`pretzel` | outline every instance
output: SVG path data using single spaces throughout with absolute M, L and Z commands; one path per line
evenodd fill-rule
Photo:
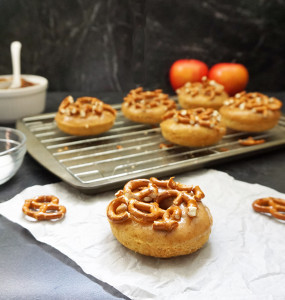
M 172 206 L 168 208 L 164 213 L 161 220 L 157 221 L 154 221 L 153 225 L 153 229 L 157 230 L 170 231 L 171 231 L 177 227 L 178 227 L 178 222 L 181 218 L 182 214 L 182 211 L 180 207 L 176 206 Z
M 273 97 L 269 97 L 261 93 L 253 92 L 255 93 L 247 93 L 244 91 L 240 93 L 238 93 L 233 97 L 230 98 L 224 102 L 224 105 L 235 108 L 238 108 L 242 110 L 249 110 L 253 111 L 257 113 L 261 113 L 266 116 L 268 112 L 268 110 L 274 111 L 278 111 L 282 106 L 282 102 L 279 100 Z
M 218 111 L 213 109 L 214 108 L 206 108 L 200 107 L 198 108 L 188 109 L 184 109 L 179 111 L 177 110 L 173 110 L 167 113 L 163 116 L 163 120 L 170 119 L 168 118 L 173 118 L 177 123 L 188 124 L 195 126 L 202 126 L 210 128 L 214 128 L 219 129 L 220 125 L 221 117 Z
M 253 209 L 257 212 L 268 213 L 272 215 L 273 217 L 281 220 L 285 220 L 285 200 L 283 199 L 271 197 L 266 197 L 268 198 L 261 198 L 254 201 L 252 205 Z
M 200 95 L 207 97 L 210 101 L 214 100 L 214 99 L 217 95 L 221 95 L 224 90 L 224 87 L 216 82 L 212 80 L 208 80 L 206 76 L 202 77 L 202 82 L 193 82 L 195 83 L 188 82 L 183 86 L 180 88 L 176 90 L 177 94 L 185 94 L 190 96 L 193 97 Z
M 64 206 L 60 205 L 59 204 L 59 200 L 56 196 L 48 195 L 44 195 L 31 199 L 27 199 L 24 204 L 22 208 L 23 213 L 29 216 L 38 220 L 45 220 L 58 219 L 63 218 L 66 212 L 66 208 Z
M 239 144 L 243 145 L 244 146 L 249 146 L 261 144 L 266 142 L 264 141 L 266 140 L 262 139 L 257 140 L 253 139 L 251 136 L 246 139 L 240 139 L 238 140 Z
M 157 188 L 150 180 L 144 179 L 140 179 L 138 180 L 134 180 L 130 181 L 126 184 L 124 188 L 124 192 L 128 199 L 129 198 L 134 198 L 138 200 L 142 200 L 146 202 L 150 201 L 157 196 L 158 190 L 157 192 Z M 136 191 L 136 192 L 133 191 L 137 190 Z
M 204 195 L 199 186 L 191 186 L 182 184 L 174 181 L 174 177 L 172 177 L 168 180 L 159 180 L 152 176 L 150 179 L 137 179 L 129 181 L 122 190 L 120 190 L 115 194 L 116 198 L 112 200 L 107 209 L 107 215 L 110 220 L 116 223 L 123 223 L 130 219 L 136 222 L 143 223 L 153 223 L 153 230 L 159 230 L 170 231 L 178 227 L 180 221 L 183 215 L 182 210 L 186 211 L 184 217 L 188 216 L 191 218 L 195 217 L 197 212 L 198 206 L 197 201 L 201 201 Z
M 127 210 L 128 205 L 128 201 L 122 196 L 115 198 L 110 204 L 110 209 L 108 209 L 107 214 L 108 217 L 113 220 L 113 222 L 119 223 L 125 221 L 129 218 L 130 215 Z
M 138 109 L 152 108 L 160 106 L 165 106 L 165 110 L 170 110 L 175 108 L 176 106 L 174 101 L 170 99 L 169 98 L 167 94 L 162 93 L 162 89 L 157 89 L 153 91 L 143 91 L 143 87 L 138 87 L 138 88 L 131 90 L 128 95 L 124 98 L 124 101 L 129 107 L 132 106 Z
M 116 115 L 116 110 L 114 109 L 109 105 L 96 98 L 92 97 L 82 97 L 78 98 L 75 102 L 72 96 L 67 96 L 61 103 L 59 107 L 59 113 L 68 116 L 77 116 L 81 118 L 85 118 L 89 116 L 90 115 L 96 115 L 101 116 L 103 112 L 104 111 L 108 111 L 114 115 L 115 117 Z
M 162 211 L 159 207 L 158 203 L 155 202 L 151 203 L 147 203 L 143 202 L 133 199 L 132 198 L 129 202 L 128 209 L 132 217 L 141 222 L 152 222 L 160 217 L 162 213 Z

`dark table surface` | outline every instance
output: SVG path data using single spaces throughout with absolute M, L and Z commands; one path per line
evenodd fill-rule
M 85 274 L 79 266 L 59 251 L 45 244 L 39 242 L 25 229 L 20 226 L 9 221 L 4 217 L 0 215 L 0 299 L 128 299 L 117 290 L 91 276 Z M 273 188 L 280 192 L 285 193 L 284 175 L 285 171 L 285 147 L 226 163 L 212 166 L 212 168 L 225 172 L 237 179 L 251 183 L 258 183 Z M 59 182 L 59 179 L 41 166 L 27 152 L 22 166 L 15 176 L 0 187 L 0 203 L 9 200 L 29 186 Z M 47 96 L 46 112 L 55 112 L 61 100 L 69 93 L 61 92 L 50 92 Z M 110 104 L 122 102 L 123 93 L 97 94 L 87 96 L 95 96 Z M 278 93 L 268 93 L 268 95 L 277 97 L 285 103 L 285 92 Z M 0 119 L 0 126 L 15 127 L 15 124 L 2 124 Z M 82 93 L 72 93 L 73 97 L 82 96 Z

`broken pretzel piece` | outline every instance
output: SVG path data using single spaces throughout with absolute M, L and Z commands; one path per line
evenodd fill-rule
M 266 140 L 262 139 L 256 140 L 250 136 L 251 137 L 249 137 L 246 139 L 240 139 L 238 140 L 239 144 L 240 144 L 244 146 L 249 146 L 261 144 L 266 142 L 264 141 Z

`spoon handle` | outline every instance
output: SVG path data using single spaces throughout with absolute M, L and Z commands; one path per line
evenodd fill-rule
M 22 46 L 20 42 L 16 41 L 15 41 L 11 43 L 11 49 L 10 47 L 12 60 L 13 77 L 12 82 L 10 88 L 19 88 L 21 85 L 21 67 L 20 60 L 21 48 Z

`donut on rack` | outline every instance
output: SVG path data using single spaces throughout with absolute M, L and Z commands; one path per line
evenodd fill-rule
M 67 96 L 61 103 L 55 118 L 56 123 L 59 129 L 66 133 L 71 135 L 82 136 L 96 135 L 104 132 L 109 130 L 113 125 L 115 121 L 116 117 L 116 110 L 109 105 L 96 98 L 92 97 L 83 97 L 77 98 L 75 102 L 72 96 Z
M 153 91 L 144 91 L 142 87 L 140 87 L 130 91 L 128 95 L 124 98 L 124 102 L 122 104 L 122 112 L 125 117 L 135 122 L 151 124 L 161 123 L 163 114 L 168 111 L 176 108 L 176 103 L 167 96 L 169 95 L 162 93 L 162 89 L 157 89 Z
M 222 106 L 224 101 L 230 96 L 224 91 L 224 86 L 220 84 L 213 80 L 208 80 L 206 76 L 202 77 L 202 82 L 193 82 L 195 83 L 188 82 L 183 86 L 176 90 L 176 92 L 178 95 L 178 100 L 181 107 L 186 109 L 191 108 L 201 107 L 218 109 Z
M 211 108 L 204 108 L 200 107 L 200 108 L 189 109 L 185 110 L 174 110 L 164 115 L 164 121 L 160 123 L 161 131 L 165 139 L 173 143 L 184 146 L 195 147 L 199 147 L 211 145 L 216 143 L 223 137 L 226 132 L 226 128 L 221 122 L 221 117 L 218 111 Z
M 199 186 L 184 185 L 174 181 L 173 176 L 168 180 L 161 180 L 153 177 L 149 179 L 138 179 L 129 181 L 124 187 L 115 194 L 116 197 L 110 202 L 107 208 L 107 214 L 111 229 L 118 241 L 126 247 L 134 251 L 144 255 L 156 257 L 170 257 L 184 255 L 191 253 L 199 249 L 208 241 L 211 230 L 212 222 L 212 217 L 210 211 L 201 201 L 204 195 Z
M 223 106 L 219 109 L 226 127 L 236 130 L 240 131 L 255 132 L 259 132 L 271 129 L 278 123 L 281 113 L 282 102 L 274 97 L 269 97 L 261 93 L 256 92 L 252 93 L 247 93 L 244 91 L 239 93 L 225 101 Z

